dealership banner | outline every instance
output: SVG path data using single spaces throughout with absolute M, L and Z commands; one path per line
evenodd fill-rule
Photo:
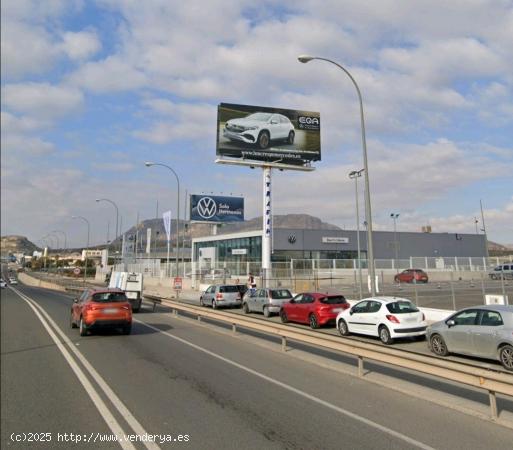
M 166 233 L 167 241 L 170 242 L 171 238 L 171 211 L 167 211 L 163 213 L 163 220 Z
M 191 195 L 190 202 L 190 221 L 215 222 L 219 223 L 224 222 L 244 222 L 244 198 L 239 197 L 204 195 Z
M 320 132 L 320 113 L 316 112 L 222 103 L 218 107 L 217 134 L 217 141 L 216 152 L 218 157 L 243 158 L 241 159 L 279 163 L 303 165 L 310 162 L 321 160 Z

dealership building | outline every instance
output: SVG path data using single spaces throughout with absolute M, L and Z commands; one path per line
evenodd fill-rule
M 482 234 L 436 233 L 404 232 L 373 231 L 374 251 L 374 260 L 408 259 L 414 257 L 427 257 L 431 258 L 456 257 L 479 258 L 486 257 L 486 237 Z M 283 262 L 300 259 L 357 259 L 357 232 L 348 230 L 290 229 L 276 227 L 273 231 L 271 261 L 276 262 Z M 208 265 L 223 262 L 235 262 L 260 261 L 262 252 L 262 230 L 257 230 L 228 234 L 221 234 L 192 239 L 192 261 Z M 367 251 L 367 231 L 360 231 L 360 246 L 362 259 L 366 259 Z

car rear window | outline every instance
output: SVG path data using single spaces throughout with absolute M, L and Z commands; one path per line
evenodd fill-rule
M 396 301 L 398 302 L 388 303 L 386 306 L 389 312 L 394 314 L 409 313 L 417 312 L 419 311 L 416 306 L 412 303 L 408 301 Z
M 126 302 L 127 300 L 125 293 L 121 292 L 106 292 L 104 293 L 99 293 L 93 294 L 92 299 L 93 302 L 101 303 L 120 302 Z
M 340 295 L 338 296 L 331 296 L 320 298 L 320 302 L 326 304 L 340 304 L 347 303 L 347 302 L 344 296 Z
M 292 298 L 292 295 L 288 289 L 279 289 L 275 290 L 270 290 L 270 295 L 271 299 L 281 299 Z
M 237 293 L 239 292 L 239 288 L 235 285 L 229 285 L 225 286 L 221 286 L 219 290 L 220 293 Z

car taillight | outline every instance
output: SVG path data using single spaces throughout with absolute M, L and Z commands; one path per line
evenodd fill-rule
M 219 293 L 217 294 L 216 295 L 216 299 L 223 299 L 223 294 Z
M 122 306 L 122 309 L 129 310 L 130 308 L 130 306 Z
M 393 323 L 397 323 L 397 324 L 401 322 L 393 315 L 386 315 L 387 320 L 388 320 Z
M 348 303 L 344 303 L 343 305 L 342 303 L 342 308 L 345 309 L 346 309 L 350 308 L 350 304 Z
M 85 310 L 88 311 L 97 310 L 98 308 L 97 306 L 91 303 L 89 303 L 85 305 Z

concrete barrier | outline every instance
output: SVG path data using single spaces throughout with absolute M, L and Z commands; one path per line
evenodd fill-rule
M 62 291 L 66 291 L 65 287 L 57 284 L 46 281 L 41 280 L 30 276 L 25 273 L 18 273 L 18 279 L 23 283 L 30 286 L 38 287 L 55 290 Z

